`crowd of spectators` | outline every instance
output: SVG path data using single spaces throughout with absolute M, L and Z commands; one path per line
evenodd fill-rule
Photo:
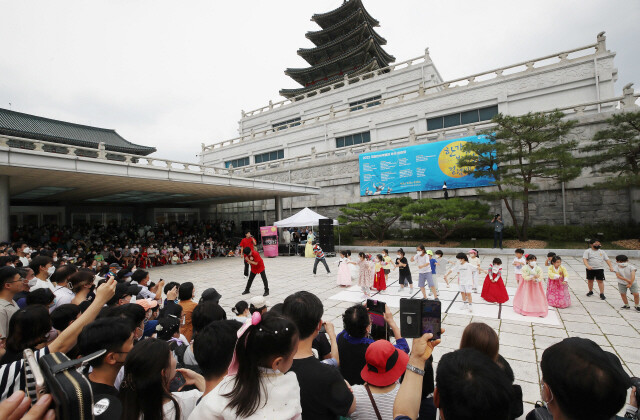
M 477 419 L 508 420 L 523 416 L 522 392 L 507 361 L 500 354 L 498 334 L 484 323 L 470 323 L 464 330 L 458 349 L 442 355 L 435 369 L 432 352 L 440 342 L 428 334 L 407 343 L 388 308 L 383 315 L 393 334 L 391 341 L 370 339 L 371 323 L 367 309 L 358 303 L 346 309 L 342 317 L 344 330 L 336 335 L 333 324 L 323 321 L 324 309 L 321 299 L 303 290 L 286 297 L 283 303 L 272 306 L 260 295 L 230 307 L 234 319 L 227 319 L 227 312 L 219 304 L 222 295 L 212 288 L 205 290 L 196 302 L 193 283 L 154 283 L 149 272 L 139 267 L 131 273 L 112 262 L 105 272 L 53 259 L 46 247 L 20 254 L 16 262 L 0 268 L 0 418 L 21 418 L 27 411 L 30 419 L 54 418 L 51 396 L 43 395 L 31 409 L 24 393 L 26 377 L 23 350 L 32 349 L 37 360 L 50 353 L 62 352 L 72 360 L 102 350 L 107 351 L 89 362 L 82 370 L 91 387 L 95 402 L 107 397 L 118 401 L 103 418 L 184 420 L 211 419 L 434 419 L 457 420 Z M 623 407 L 632 382 L 615 355 L 603 350 L 591 340 L 573 337 L 558 342 L 545 350 L 541 359 L 542 386 L 540 406 L 526 415 L 528 419 L 613 419 Z M 637 403 L 633 391 L 627 415 L 637 419 Z M 443 329 L 442 340 L 448 340 Z

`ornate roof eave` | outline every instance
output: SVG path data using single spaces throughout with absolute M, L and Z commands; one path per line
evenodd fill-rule
M 305 94 L 305 93 L 319 89 L 328 85 L 334 84 L 342 79 L 355 76 L 375 70 L 379 68 L 378 61 L 374 58 L 373 58 L 361 67 L 349 71 L 343 75 L 338 75 L 318 82 L 312 85 L 305 87 L 290 89 L 281 89 L 279 94 L 284 97 L 295 100 L 295 97 Z
M 370 15 L 364 7 L 361 0 L 349 0 L 344 2 L 341 6 L 329 12 L 318 14 L 314 14 L 311 19 L 313 21 L 317 23 L 320 27 L 324 28 L 332 26 L 332 22 L 337 18 L 354 10 L 361 10 L 373 26 L 379 26 L 379 22 Z
M 334 58 L 317 65 L 305 68 L 289 68 L 285 70 L 285 74 L 291 77 L 303 86 L 309 83 L 309 75 L 313 73 L 320 73 L 324 70 L 342 61 L 374 49 L 377 54 L 377 50 L 373 39 L 367 39 L 357 46 L 342 54 Z M 376 54 L 373 54 L 373 58 L 381 64 Z
M 312 48 L 301 48 L 297 51 L 298 55 L 307 61 L 311 66 L 318 64 L 317 60 L 313 60 L 315 56 L 322 53 L 330 50 L 334 47 L 342 44 L 345 42 L 362 35 L 366 31 L 372 39 L 379 45 L 386 45 L 386 40 L 382 38 L 366 21 L 361 23 L 350 32 L 335 39 L 328 43 Z M 392 58 L 385 52 L 383 53 Z M 391 62 L 396 60 L 392 59 Z
M 333 39 L 332 34 L 345 27 L 351 28 L 358 25 L 354 22 L 361 18 L 361 22 L 368 22 L 371 27 L 380 26 L 374 24 L 370 21 L 367 21 L 366 17 L 362 10 L 357 10 L 344 19 L 329 27 L 316 31 L 310 31 L 305 34 L 305 37 L 315 44 L 316 46 L 320 46 L 327 41 L 321 41 L 325 38 Z M 351 32 L 349 30 L 344 33 Z

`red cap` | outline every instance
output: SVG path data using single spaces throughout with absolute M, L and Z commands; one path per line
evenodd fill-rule
M 365 356 L 366 364 L 360 373 L 363 380 L 372 385 L 382 387 L 390 385 L 397 381 L 403 374 L 409 361 L 409 357 L 404 351 L 396 349 L 388 340 L 378 340 L 368 346 Z

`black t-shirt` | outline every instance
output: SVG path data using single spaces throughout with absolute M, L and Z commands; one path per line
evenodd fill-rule
M 101 383 L 94 382 L 87 377 L 90 383 L 94 397 L 94 401 L 97 395 L 109 395 L 118 396 L 118 389 L 113 386 Z
M 328 340 L 325 334 L 320 334 L 313 340 L 312 347 L 318 351 L 319 359 L 323 360 L 327 355 L 330 355 L 331 351 L 331 345 Z
M 399 270 L 400 274 L 410 274 L 410 269 L 408 264 L 408 260 L 404 257 L 400 258 L 396 258 L 396 264 L 401 263 L 407 265 L 404 267 L 399 267 Z
M 332 366 L 322 363 L 312 356 L 302 359 L 294 359 L 291 369 L 296 374 L 300 388 L 300 392 L 303 420 L 317 420 L 336 419 L 340 416 L 347 417 L 354 398 L 339 371 Z

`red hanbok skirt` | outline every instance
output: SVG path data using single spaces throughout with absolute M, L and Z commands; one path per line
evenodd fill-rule
M 386 282 L 385 278 L 384 269 L 380 268 L 375 274 L 373 287 L 378 290 L 381 291 L 386 290 Z
M 481 295 L 484 300 L 488 302 L 499 303 L 504 303 L 508 301 L 509 297 L 506 288 L 500 274 L 497 275 L 497 279 L 494 283 L 491 279 L 492 272 L 485 277 Z

